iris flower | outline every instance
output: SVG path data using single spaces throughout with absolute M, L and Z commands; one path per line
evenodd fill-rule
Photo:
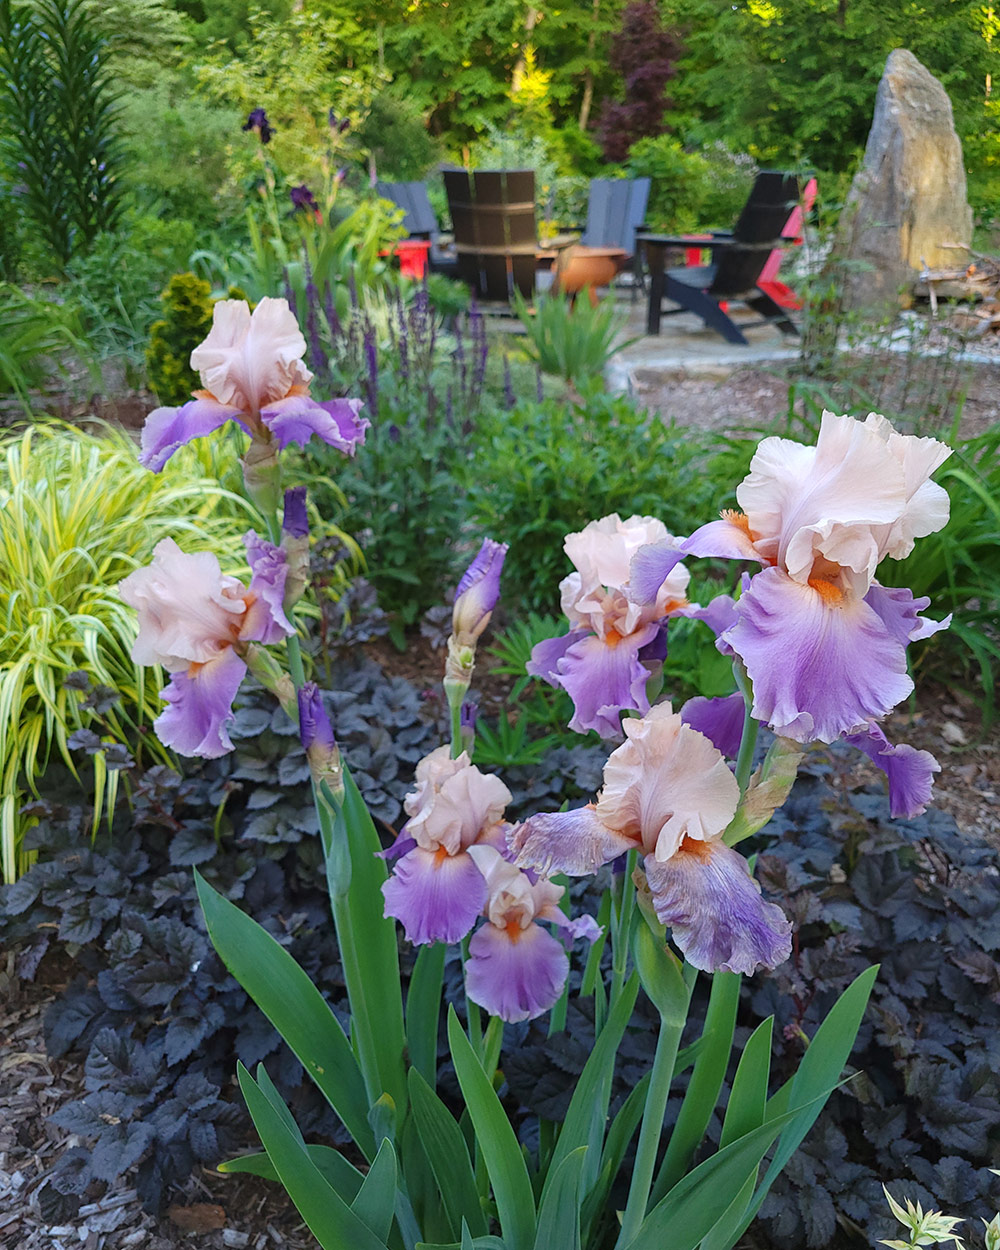
M 874 577 L 882 558 L 902 559 L 912 551 L 916 539 L 941 529 L 948 519 L 948 494 L 929 477 L 951 452 L 936 439 L 901 435 L 878 413 L 861 420 L 825 412 L 814 448 L 779 438 L 764 439 L 752 459 L 750 473 L 736 491 L 741 510 L 703 526 L 680 545 L 684 554 L 756 560 L 763 568 L 745 581 L 732 624 L 720 634 L 720 644 L 741 658 L 753 684 L 753 715 L 779 734 L 800 741 L 833 741 L 882 717 L 913 690 L 906 666 L 907 645 L 948 625 L 920 616 L 929 599 L 915 599 L 909 590 L 882 587 Z M 637 555 L 630 574 L 637 593 L 650 593 L 675 557 L 673 551 L 653 546 Z
M 790 924 L 777 905 L 765 902 L 744 858 L 721 839 L 739 805 L 739 788 L 721 753 L 703 735 L 682 722 L 669 703 L 661 703 L 643 718 L 623 721 L 627 741 L 610 755 L 604 770 L 604 786 L 595 804 L 568 812 L 536 815 L 511 831 L 508 839 L 517 864 L 549 874 L 587 875 L 633 848 L 641 853 L 654 909 L 691 965 L 706 971 L 722 970 L 750 974 L 759 966 L 774 968 L 790 954 Z
M 570 728 L 582 733 L 592 729 L 604 737 L 620 736 L 619 714 L 624 710 L 645 713 L 650 709 L 646 690 L 651 664 L 662 661 L 666 653 L 665 628 L 667 616 L 690 610 L 685 594 L 690 576 L 675 550 L 655 585 L 647 578 L 640 598 L 629 584 L 631 557 L 651 543 L 659 550 L 674 550 L 678 540 L 672 539 L 661 522 L 650 517 L 633 516 L 624 521 L 614 514 L 588 524 L 582 531 L 567 536 L 564 547 L 576 570 L 560 583 L 562 607 L 572 626 L 567 634 L 536 644 L 526 671 L 568 692 L 575 706 Z
M 193 399 L 179 408 L 161 407 L 149 413 L 142 433 L 140 462 L 158 473 L 180 446 L 210 433 L 232 419 L 258 443 L 274 442 L 279 450 L 293 443 L 303 445 L 314 435 L 350 456 L 363 441 L 370 422 L 359 415 L 360 399 L 314 400 L 309 393 L 310 372 L 301 361 L 307 345 L 286 299 L 263 298 L 251 314 L 248 304 L 240 300 L 222 300 L 214 305 L 212 328 L 206 340 L 192 351 L 191 367 L 200 374 L 203 388 L 195 393 Z
M 241 653 L 249 642 L 271 643 L 294 632 L 282 609 L 286 568 L 283 551 L 250 532 L 245 538 L 252 575 L 249 589 L 233 576 L 223 576 L 216 556 L 212 552 L 184 553 L 171 538 L 157 544 L 151 566 L 136 570 L 118 585 L 122 599 L 138 612 L 139 631 L 130 655 L 141 665 L 162 665 L 172 676 L 162 696 L 169 706 L 153 723 L 161 742 L 183 755 L 216 758 L 234 749 L 227 728 L 233 718 L 232 703 L 248 667 Z
M 468 852 L 480 870 L 486 886 L 485 922 L 471 938 L 465 967 L 466 985 L 469 997 L 492 1014 L 510 1023 L 536 1018 L 552 1007 L 561 995 L 569 972 L 569 960 L 562 943 L 537 922 L 549 921 L 574 938 L 595 939 L 601 931 L 591 915 L 571 921 L 558 906 L 565 889 L 545 879 L 535 879 L 505 860 L 499 851 L 488 845 L 472 845 Z
M 486 901 L 486 883 L 469 850 L 473 844 L 493 842 L 503 848 L 508 827 L 502 817 L 512 794 L 498 777 L 482 773 L 464 752 L 452 760 L 447 745 L 422 758 L 416 769 L 417 788 L 404 798 L 404 809 L 410 818 L 385 856 L 396 860 L 392 874 L 382 887 L 385 900 L 384 914 L 402 922 L 407 939 L 414 944 L 461 941 L 471 930 Z

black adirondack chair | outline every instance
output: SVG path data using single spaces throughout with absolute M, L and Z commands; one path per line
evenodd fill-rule
M 527 300 L 533 295 L 538 251 L 535 218 L 535 183 L 533 170 L 475 170 L 444 170 L 444 180 L 453 227 L 459 275 L 482 299 L 509 302 L 517 289 Z
M 691 238 L 640 234 L 645 244 L 650 273 L 649 332 L 657 334 L 663 297 L 681 306 L 672 312 L 691 311 L 730 342 L 746 345 L 748 340 L 721 305 L 730 302 L 743 302 L 761 314 L 764 320 L 775 324 L 785 333 L 797 336 L 799 332 L 783 308 L 756 284 L 771 253 L 780 243 L 781 232 L 800 195 L 796 176 L 774 171 L 760 172 L 733 231 L 715 231 L 702 245 L 712 250 L 712 261 L 709 265 L 664 269 L 665 250 L 692 246 Z
M 458 275 L 458 258 L 442 248 L 438 221 L 428 196 L 427 183 L 422 181 L 398 182 L 378 181 L 375 188 L 379 197 L 391 201 L 404 210 L 405 215 L 402 224 L 410 238 L 427 239 L 431 244 L 427 263 L 432 271 L 454 277 Z

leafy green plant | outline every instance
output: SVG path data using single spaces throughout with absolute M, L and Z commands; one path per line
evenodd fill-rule
M 944 529 L 923 539 L 919 549 L 902 561 L 884 563 L 879 576 L 888 585 L 909 587 L 916 596 L 929 595 L 936 614 L 954 613 L 950 629 L 937 636 L 936 645 L 923 651 L 922 661 L 928 668 L 950 669 L 958 649 L 963 664 L 977 674 L 981 702 L 987 726 L 995 714 L 997 674 L 1000 664 L 1000 424 L 971 439 L 951 441 L 955 452 L 937 473 L 936 480 L 948 490 L 951 500 L 951 519 Z
M 131 438 L 109 428 L 98 437 L 58 424 L 38 425 L 0 445 L 0 624 L 0 822 L 3 876 L 12 881 L 23 863 L 19 848 L 25 825 L 18 815 L 25 788 L 34 791 L 50 760 L 61 758 L 74 773 L 78 766 L 69 743 L 74 731 L 92 727 L 95 713 L 65 681 L 71 674 L 83 671 L 94 685 L 117 691 L 121 699 L 100 712 L 101 740 L 145 748 L 161 759 L 167 758 L 146 728 L 160 709 L 158 673 L 134 666 L 129 654 L 136 630 L 135 616 L 118 597 L 116 583 L 149 558 L 159 539 L 190 534 L 201 544 L 227 551 L 253 522 L 250 508 L 218 483 L 235 466 L 235 443 L 215 442 L 215 452 L 185 448 L 159 476 L 139 467 Z M 112 805 L 118 780 L 99 749 L 91 756 L 95 772 L 95 829 L 106 799 Z
M 14 180 L 24 189 L 20 203 L 53 260 L 62 268 L 101 231 L 114 228 L 122 211 L 122 187 L 118 180 L 121 153 L 117 135 L 116 99 L 108 63 L 109 51 L 85 0 L 39 0 L 31 5 L 5 0 L 0 4 L 0 113 L 3 124 L 3 155 Z
M 515 308 L 527 334 L 526 352 L 544 372 L 564 378 L 571 386 L 580 387 L 589 381 L 600 378 L 611 356 L 635 340 L 624 341 L 620 338 L 623 323 L 613 301 L 609 299 L 593 307 L 587 299 L 579 299 L 572 305 L 566 296 L 552 295 L 537 298 L 532 309 L 519 293 L 514 292 Z
M 162 405 L 178 405 L 187 401 L 194 389 L 200 385 L 200 380 L 189 364 L 191 351 L 205 339 L 211 328 L 213 302 L 209 283 L 190 272 L 172 276 L 161 296 L 164 316 L 151 326 L 149 344 L 146 350 L 146 362 L 150 384 Z
M 68 268 L 68 281 L 61 287 L 67 301 L 77 307 L 89 343 L 100 360 L 125 366 L 126 381 L 139 387 L 145 372 L 145 353 L 152 325 L 160 312 L 160 294 L 167 276 L 187 260 L 193 240 L 193 227 L 182 221 L 165 222 L 154 217 L 128 214 L 118 230 L 97 235 L 88 253 L 75 255 Z
M 92 376 L 96 379 L 96 367 L 89 344 L 85 341 L 78 309 L 72 304 L 62 304 L 32 296 L 10 284 L 0 284 L 0 393 L 15 394 L 28 416 L 32 410 L 32 393 L 45 390 L 56 375 L 67 375 L 67 355 L 90 368 Z
M 591 392 L 577 402 L 519 403 L 510 413 L 482 415 L 474 433 L 475 447 L 466 477 L 471 519 L 478 531 L 510 543 L 504 574 L 505 601 L 536 611 L 551 611 L 558 603 L 558 584 L 569 570 L 562 546 L 566 534 L 582 529 L 592 519 L 617 511 L 624 518 L 635 513 L 660 517 L 674 535 L 685 535 L 722 508 L 735 504 L 731 492 L 754 448 L 748 441 L 726 440 L 688 428 L 666 425 L 659 416 L 637 410 L 628 399 Z

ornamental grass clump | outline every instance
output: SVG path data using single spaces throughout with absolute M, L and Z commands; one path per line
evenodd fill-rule
M 26 791 L 35 791 L 46 766 L 58 759 L 76 771 L 71 739 L 75 731 L 91 727 L 95 720 L 67 678 L 82 670 L 94 685 L 111 689 L 117 696 L 97 721 L 103 740 L 146 749 L 163 759 L 169 758 L 155 737 L 145 732 L 158 706 L 159 672 L 134 663 L 129 654 L 136 632 L 135 617 L 122 603 L 114 587 L 119 580 L 149 558 L 158 541 L 196 533 L 232 564 L 232 541 L 245 529 L 252 510 L 244 499 L 220 486 L 235 458 L 220 447 L 200 457 L 190 454 L 162 478 L 153 478 L 136 463 L 134 444 L 126 434 L 108 429 L 95 436 L 58 422 L 37 426 L 0 444 L 0 769 L 3 877 L 13 881 L 25 864 L 19 851 L 24 822 L 17 816 Z M 103 752 L 92 754 L 96 776 L 95 828 L 106 798 L 112 805 L 118 776 L 107 771 Z
M 343 1123 L 364 1162 L 360 1168 L 327 1147 L 308 1146 L 264 1067 L 236 1071 L 265 1152 L 229 1166 L 282 1181 L 323 1250 L 355 1249 L 628 1250 L 733 1250 L 832 1093 L 839 1087 L 878 969 L 866 967 L 830 1007 L 789 1081 L 771 1090 L 772 1016 L 750 1033 L 735 1068 L 717 1151 L 704 1146 L 733 1050 L 741 977 L 780 967 L 793 952 L 793 920 L 764 895 L 744 846 L 787 799 L 808 743 L 845 738 L 887 774 L 892 814 L 919 815 L 930 799 L 937 764 L 928 753 L 888 742 L 879 721 L 909 693 L 907 646 L 947 625 L 920 615 L 928 602 L 875 580 L 882 557 L 899 560 L 948 520 L 948 495 L 929 479 L 950 453 L 939 441 L 904 437 L 874 413 L 864 422 L 826 413 L 815 448 L 773 438 L 760 444 L 732 509 L 682 539 L 654 516 L 608 514 L 565 539 L 575 569 L 559 587 L 569 631 L 534 645 L 530 669 L 570 697 L 574 727 L 617 743 L 605 762 L 601 791 L 584 807 L 509 819 L 510 789 L 474 763 L 475 717 L 468 700 L 481 638 L 497 605 L 508 544 L 486 539 L 455 590 L 443 685 L 452 732 L 417 763 L 402 825 L 386 848 L 343 755 L 324 695 L 308 672 L 297 609 L 307 582 L 306 510 L 302 489 L 284 489 L 284 449 L 317 438 L 347 456 L 362 455 L 369 422 L 358 400 L 312 398 L 304 338 L 285 300 L 263 299 L 254 311 L 234 300 L 215 305 L 212 331 L 191 357 L 204 386 L 190 403 L 150 414 L 142 439 L 142 462 L 158 473 L 182 445 L 235 423 L 251 436 L 242 461 L 245 490 L 259 508 L 263 531 L 244 534 L 250 579 L 227 576 L 214 553 L 161 539 L 150 564 L 122 579 L 118 593 L 139 615 L 132 660 L 165 667 L 171 675 L 154 728 L 166 747 L 208 759 L 230 753 L 235 698 L 248 670 L 270 691 L 297 730 L 306 756 L 350 1015 L 348 1030 L 283 945 L 199 876 L 196 882 L 209 936 L 225 964 L 270 1019 Z M 548 1015 L 552 1032 L 564 1027 L 573 996 L 592 999 L 595 1039 L 563 1119 L 535 1118 L 501 1100 L 504 1049 L 518 1044 L 505 1027 Z M 734 695 L 691 701 L 678 711 L 659 698 L 671 620 L 704 619 L 733 663 Z M 642 989 L 658 1025 L 653 1063 L 611 1121 L 611 1092 L 618 1054 Z M 708 556 L 757 562 L 739 597 L 692 603 L 686 559 Z M 574 913 L 565 877 L 589 877 L 611 866 L 596 915 Z M 712 978 L 703 1032 L 693 1047 L 680 1050 L 698 977 Z M 464 999 L 443 1008 L 448 945 L 460 952 Z M 669 1136 L 663 1140 L 673 1077 L 694 1063 Z M 396 920 L 418 951 L 404 992 Z M 437 1080 L 441 1036 L 446 1036 L 457 1085 Z M 754 772 L 754 745 L 760 723 L 777 735 Z M 585 944 L 578 979 L 570 976 L 577 942 Z

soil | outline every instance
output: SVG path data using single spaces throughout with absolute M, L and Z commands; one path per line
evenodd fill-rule
M 51 1123 L 50 1116 L 65 1102 L 79 1097 L 85 1083 L 82 1065 L 70 1059 L 50 1060 L 46 1055 L 41 1022 L 46 1006 L 65 984 L 67 970 L 46 959 L 34 984 L 19 984 L 12 978 L 13 954 L 5 972 L 0 964 L 0 1246 L 5 1250 L 128 1250 L 175 1250 L 196 1246 L 201 1250 L 315 1249 L 316 1244 L 282 1189 L 252 1177 L 226 1177 L 205 1168 L 192 1177 L 165 1214 L 155 1217 L 143 1212 L 134 1191 L 123 1184 L 95 1187 L 70 1225 L 63 1225 L 47 1202 L 45 1174 L 62 1151 L 78 1142 Z M 1000 846 L 1000 729 L 985 730 L 975 703 L 959 690 L 924 682 L 913 706 L 899 709 L 885 724 L 889 738 L 931 751 L 942 765 L 934 797 L 937 806 L 952 814 L 961 830 Z M 677 421 L 737 434 L 788 413 L 788 376 L 778 369 L 738 368 L 726 377 L 636 372 L 635 399 Z M 442 676 L 443 651 L 418 638 L 401 654 L 386 641 L 369 645 L 368 651 L 386 670 L 433 689 Z M 976 367 L 968 378 L 961 432 L 972 436 L 1000 419 L 1000 361 Z M 137 430 L 149 405 L 137 395 L 92 413 Z M 844 782 L 849 787 L 881 783 L 882 774 L 858 753 Z M 504 678 L 481 681 L 483 702 L 497 706 L 507 691 Z

